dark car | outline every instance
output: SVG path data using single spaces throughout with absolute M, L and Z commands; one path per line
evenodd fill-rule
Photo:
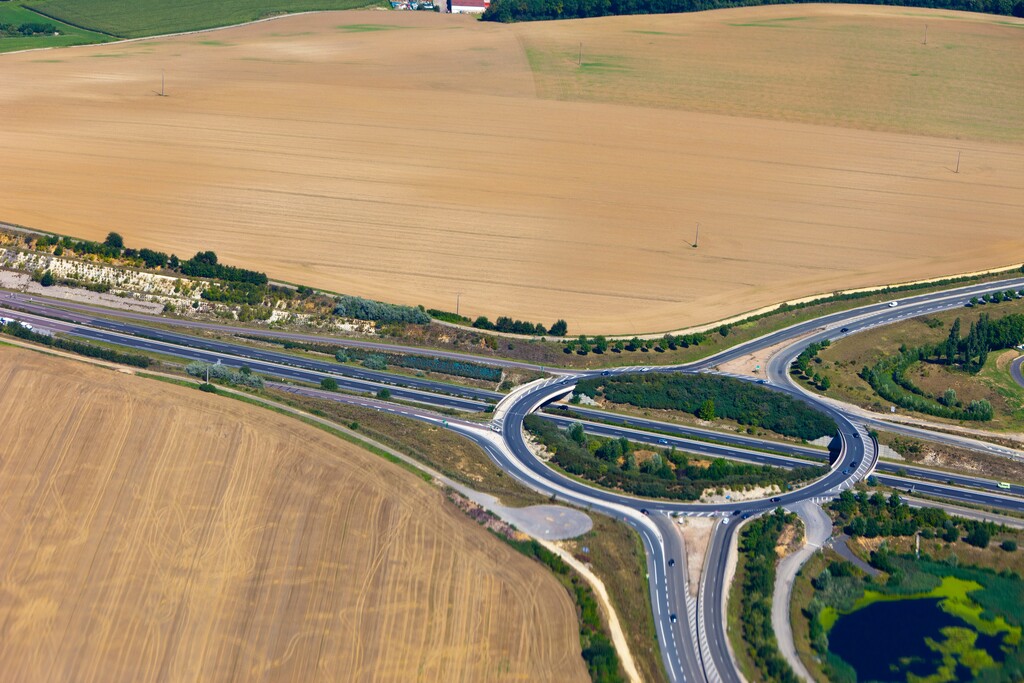
M 848 469 L 844 469 L 842 472 L 843 475 L 848 475 L 850 474 L 850 470 L 847 468 Z
M 649 511 L 646 509 L 640 509 L 641 514 L 645 515 L 649 515 Z
M 764 379 L 759 379 L 758 381 L 757 379 L 757 384 L 763 385 L 767 385 L 768 383 L 768 381 Z
M 610 371 L 604 371 L 600 374 L 603 376 L 607 376 L 610 375 Z
M 860 436 L 858 432 L 854 432 L 854 438 L 860 439 Z
M 677 615 L 673 613 L 674 614 L 670 614 L 670 621 L 673 623 L 677 623 Z
M 776 503 L 780 502 L 782 498 L 778 497 L 773 497 L 772 499 L 771 497 L 771 502 Z
M 742 511 L 737 509 L 738 510 L 734 510 L 732 514 L 734 516 L 740 515 Z
M 673 559 L 669 559 L 668 562 L 668 566 L 670 567 L 674 567 L 675 565 L 675 560 Z
M 841 333 L 845 333 L 849 332 L 849 328 L 847 327 L 843 327 L 840 331 Z
M 748 519 L 754 514 L 749 512 L 742 515 L 742 519 Z
M 850 465 L 851 468 L 853 468 L 857 466 L 859 462 L 858 460 L 853 460 Z

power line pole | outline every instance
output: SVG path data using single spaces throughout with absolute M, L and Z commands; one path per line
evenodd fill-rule
M 578 65 L 580 68 L 582 64 L 582 42 L 579 43 Z
M 927 35 L 928 29 L 927 24 L 925 24 L 924 33 L 923 45 L 927 45 Z
M 460 307 L 461 292 L 457 292 L 457 299 L 456 314 L 458 317 L 459 313 Z
M 959 168 L 960 162 L 961 152 L 962 151 L 958 150 L 957 162 L 956 163 L 955 173 L 959 174 Z
M 696 229 L 695 240 L 693 244 L 693 249 L 698 247 L 700 222 L 696 222 Z

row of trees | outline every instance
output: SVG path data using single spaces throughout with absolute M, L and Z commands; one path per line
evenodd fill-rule
M 698 345 L 704 342 L 709 336 L 705 333 L 694 333 L 683 335 L 665 335 L 661 338 L 655 339 L 642 339 L 635 337 L 629 340 L 616 340 L 611 342 L 604 336 L 588 337 L 582 334 L 576 339 L 566 341 L 563 351 L 568 354 L 575 353 L 579 355 L 586 355 L 590 353 L 603 354 L 610 351 L 616 353 L 641 351 L 646 352 L 650 351 L 661 352 Z
M 690 12 L 741 6 L 754 6 L 766 4 L 780 4 L 780 0 L 568 0 L 494 0 L 482 16 L 483 20 L 505 22 L 595 17 L 611 15 L 656 14 Z M 873 4 L 885 4 L 977 12 L 1024 17 L 1024 0 L 876 0 Z
M 549 334 L 556 337 L 564 336 L 568 330 L 566 321 L 560 319 L 553 323 L 549 329 L 540 323 L 532 323 L 527 321 L 515 320 L 506 316 L 498 317 L 493 323 L 485 316 L 479 316 L 472 323 L 472 327 L 479 329 L 527 335 L 542 336 Z
M 53 24 L 49 23 L 30 22 L 17 25 L 5 22 L 0 24 L 0 37 L 30 37 L 36 35 L 52 35 L 56 33 L 57 29 Z
M 830 340 L 826 339 L 811 344 L 800 353 L 791 368 L 791 373 L 822 391 L 827 391 L 831 386 L 831 380 L 828 376 L 816 369 L 814 365 L 820 365 L 822 361 L 818 355 L 820 351 L 830 346 Z
M 743 640 L 749 657 L 753 660 L 759 674 L 758 679 L 770 683 L 798 683 L 800 679 L 794 673 L 780 652 L 771 621 L 771 610 L 776 571 L 777 556 L 775 549 L 785 525 L 796 522 L 796 515 L 784 512 L 780 507 L 772 513 L 750 522 L 743 531 L 740 540 L 740 550 L 743 560 L 743 582 L 740 597 L 740 616 Z
M 362 361 L 366 367 L 384 370 L 388 364 L 407 368 L 493 382 L 500 381 L 502 374 L 501 368 L 447 358 L 371 351 L 357 348 L 345 348 L 335 351 L 335 357 L 339 362 Z
M 1015 346 L 1024 342 L 1024 315 L 1018 314 L 1007 315 L 994 321 L 986 314 L 982 314 L 976 322 L 972 323 L 967 336 L 962 339 L 960 318 L 955 319 L 945 342 L 926 350 L 925 356 L 943 362 L 947 365 L 957 365 L 971 374 L 979 372 L 984 365 L 990 352 Z
M 148 357 L 140 354 L 124 353 L 111 349 L 69 339 L 37 333 L 16 322 L 0 326 L 0 331 L 25 340 L 89 357 L 141 368 L 149 367 L 153 361 Z
M 764 428 L 783 435 L 809 440 L 836 434 L 837 426 L 830 417 L 787 395 L 746 382 L 727 377 L 703 374 L 673 374 L 652 373 L 599 377 L 579 382 L 574 392 L 596 398 L 600 392 L 608 401 L 645 408 L 679 410 L 699 415 L 711 400 L 713 415 L 734 420 L 741 424 Z
M 687 500 L 696 500 L 705 490 L 722 487 L 739 488 L 774 484 L 783 487 L 823 475 L 825 468 L 808 466 L 788 469 L 734 462 L 719 458 L 711 461 L 694 457 L 673 448 L 660 449 L 639 463 L 634 445 L 628 439 L 605 439 L 588 436 L 578 422 L 562 433 L 553 422 L 532 414 L 525 419 L 525 428 L 554 454 L 553 461 L 565 471 L 607 487 L 642 496 Z

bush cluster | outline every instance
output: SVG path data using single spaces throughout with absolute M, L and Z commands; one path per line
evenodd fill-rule
M 506 316 L 498 317 L 493 323 L 485 316 L 479 316 L 473 321 L 472 326 L 479 329 L 526 335 L 544 336 L 550 333 L 553 336 L 564 336 L 567 332 L 567 323 L 563 320 L 558 320 L 551 326 L 550 331 L 541 323 L 532 323 L 527 321 L 515 320 Z
M 698 415 L 707 408 L 710 400 L 713 412 L 716 416 L 735 420 L 741 424 L 764 428 L 783 435 L 809 440 L 836 434 L 837 426 L 830 417 L 785 394 L 732 378 L 705 374 L 673 374 L 651 373 L 599 377 L 579 382 L 574 392 L 595 398 L 600 391 L 608 401 L 646 408 L 680 410 Z
M 928 507 L 910 508 L 895 492 L 887 498 L 877 491 L 870 496 L 864 491 L 855 494 L 848 490 L 843 492 L 837 500 L 830 504 L 829 509 L 837 513 L 836 524 L 842 526 L 845 533 L 852 537 L 911 536 L 919 532 L 926 538 L 940 538 L 949 543 L 963 540 L 969 544 L 983 548 L 988 546 L 991 536 L 1006 529 L 990 522 L 950 517 L 942 509 Z
M 229 384 L 245 386 L 253 388 L 264 388 L 264 382 L 261 376 L 250 373 L 246 367 L 238 370 L 221 364 L 212 364 L 200 361 L 193 361 L 186 366 L 186 371 L 189 375 L 206 379 L 208 370 L 210 380 L 217 379 Z
M 344 317 L 384 323 L 402 323 L 425 324 L 430 323 L 430 318 L 424 310 L 416 307 L 391 304 L 370 300 L 354 296 L 340 296 L 335 299 L 334 313 L 340 317 Z

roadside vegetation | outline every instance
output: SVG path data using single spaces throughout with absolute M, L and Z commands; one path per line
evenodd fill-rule
M 810 441 L 825 436 L 833 436 L 837 430 L 835 422 L 826 415 L 787 395 L 744 381 L 716 375 L 648 373 L 599 377 L 582 381 L 577 384 L 574 394 L 603 399 L 614 404 L 627 404 L 643 408 L 676 410 L 693 414 L 705 421 L 713 421 L 720 416 L 754 428 L 763 428 L 782 435 Z
M 16 322 L 10 322 L 0 326 L 0 332 L 20 339 L 84 356 L 145 369 L 153 363 L 149 356 L 142 354 L 120 352 L 109 348 L 56 336 L 34 332 L 20 323 Z
M 741 637 L 732 639 L 741 668 L 750 680 L 757 680 L 766 683 L 798 683 L 798 679 L 780 652 L 771 621 L 772 600 L 778 559 L 777 547 L 786 527 L 794 528 L 799 521 L 795 514 L 785 512 L 780 508 L 748 523 L 740 533 L 738 567 L 730 602 L 731 621 L 738 620 Z
M 773 485 L 784 488 L 822 476 L 828 468 L 811 466 L 789 469 L 697 457 L 672 448 L 657 449 L 638 447 L 625 438 L 611 439 L 588 436 L 578 422 L 563 432 L 553 422 L 531 414 L 524 422 L 526 429 L 551 455 L 551 462 L 570 474 L 581 477 L 596 484 L 637 496 L 683 500 L 696 500 L 706 493 Z

